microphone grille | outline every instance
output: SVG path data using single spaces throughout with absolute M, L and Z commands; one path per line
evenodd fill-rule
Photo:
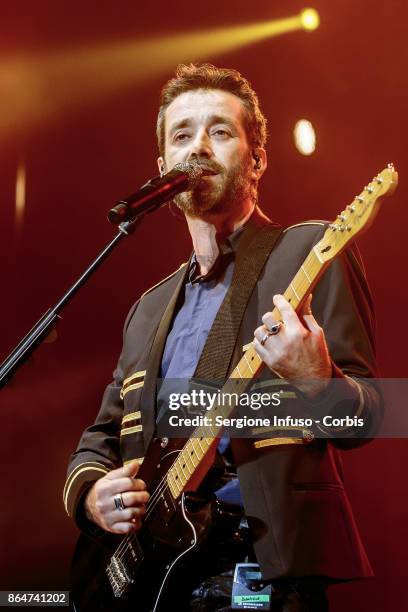
M 173 170 L 177 170 L 187 174 L 189 183 L 189 190 L 193 189 L 199 182 L 203 175 L 204 171 L 202 167 L 196 162 L 181 162 L 174 166 Z

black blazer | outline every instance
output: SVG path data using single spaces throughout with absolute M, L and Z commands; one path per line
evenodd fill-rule
M 341 580 L 372 576 L 372 571 L 361 542 L 344 487 L 339 448 L 354 448 L 365 441 L 354 437 L 352 429 L 341 438 L 328 440 L 266 437 L 261 446 L 250 439 L 233 439 L 232 443 L 246 514 L 255 537 L 255 551 L 265 579 L 288 576 L 322 575 Z M 156 383 L 166 339 L 175 311 L 177 298 L 185 282 L 188 265 L 183 263 L 177 271 L 144 294 L 132 308 L 125 323 L 123 348 L 113 380 L 107 388 L 95 423 L 86 430 L 70 460 L 64 492 L 64 502 L 68 514 L 78 520 L 82 497 L 92 483 L 109 471 L 133 459 L 142 461 L 155 430 L 155 405 Z M 374 431 L 382 417 L 382 405 L 375 386 L 365 379 L 376 376 L 374 352 L 372 302 L 357 250 L 353 248 L 336 259 L 327 270 L 314 291 L 313 314 L 324 329 L 333 365 L 333 377 L 347 376 L 348 398 L 357 413 L 365 418 Z M 243 346 L 251 341 L 264 313 L 272 308 L 272 295 L 284 292 L 312 247 L 321 238 L 326 223 L 313 221 L 293 226 L 284 231 L 266 263 L 246 310 L 235 348 L 232 367 L 242 356 Z M 321 402 L 310 402 L 310 411 L 322 410 Z M 324 403 L 324 411 L 330 404 L 330 385 Z

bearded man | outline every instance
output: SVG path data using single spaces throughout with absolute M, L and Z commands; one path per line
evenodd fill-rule
M 310 296 L 297 313 L 283 294 L 309 252 L 326 230 L 324 222 L 306 222 L 284 229 L 271 222 L 257 204 L 258 183 L 266 168 L 266 122 L 250 84 L 237 71 L 207 65 L 179 65 L 176 75 L 163 88 L 157 124 L 160 174 L 166 173 L 179 162 L 195 162 L 206 172 L 194 189 L 173 199 L 185 216 L 194 251 L 185 265 L 146 293 L 133 305 L 125 324 L 123 350 L 112 382 L 107 388 L 97 420 L 84 433 L 70 462 L 64 496 L 66 510 L 87 537 L 98 537 L 101 532 L 128 535 L 140 531 L 149 498 L 148 485 L 136 475 L 155 433 L 160 395 L 156 389 L 156 379 L 188 379 L 204 371 L 220 377 L 232 371 L 251 340 L 270 377 L 296 381 L 298 390 L 310 412 L 319 416 L 330 404 L 334 381 L 342 382 L 342 399 L 352 416 L 360 416 L 374 428 L 381 417 L 381 403 L 374 385 L 367 380 L 375 376 L 371 299 L 355 248 L 344 253 L 330 266 L 314 291 L 312 315 Z M 247 585 L 269 589 L 264 609 L 299 612 L 328 610 L 326 587 L 331 582 L 353 580 L 373 575 L 345 494 L 339 448 L 351 448 L 363 442 L 355 438 L 353 428 L 344 428 L 340 437 L 325 439 L 304 439 L 291 435 L 267 438 L 261 441 L 221 438 L 216 454 L 226 468 L 218 481 L 212 481 L 204 490 L 229 507 L 239 510 L 239 520 L 232 531 L 225 530 L 188 557 L 182 569 L 170 577 L 163 610 L 229 610 L 241 607 L 231 595 L 235 565 L 247 561 L 260 567 Z M 244 276 L 241 253 L 246 249 L 258 253 L 258 237 L 266 228 L 274 238 L 267 256 L 259 265 L 256 280 Z M 229 333 L 230 355 L 224 345 L 223 326 L 229 326 L 227 303 L 233 293 L 240 296 L 250 286 L 238 325 Z M 132 594 L 134 604 L 145 585 L 139 583 Z M 271 314 L 272 300 L 282 319 L 277 322 Z M 227 352 L 223 363 L 219 358 L 219 346 Z M 207 369 L 200 370 L 204 359 Z

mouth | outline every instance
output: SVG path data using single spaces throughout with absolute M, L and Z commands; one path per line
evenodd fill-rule
M 208 167 L 204 165 L 199 164 L 200 167 L 203 171 L 203 177 L 208 176 L 214 176 L 218 174 L 220 172 L 212 168 Z

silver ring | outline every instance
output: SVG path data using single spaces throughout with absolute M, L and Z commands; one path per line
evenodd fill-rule
M 281 321 L 279 321 L 273 325 L 269 328 L 269 335 L 274 335 L 278 334 L 283 324 L 283 322 Z
M 261 346 L 264 346 L 269 337 L 278 334 L 283 324 L 283 322 L 282 321 L 278 321 L 278 322 L 271 326 L 267 331 L 263 337 L 260 342 Z
M 115 508 L 116 509 L 121 511 L 125 509 L 125 507 L 121 493 L 115 495 L 113 499 L 114 500 Z

